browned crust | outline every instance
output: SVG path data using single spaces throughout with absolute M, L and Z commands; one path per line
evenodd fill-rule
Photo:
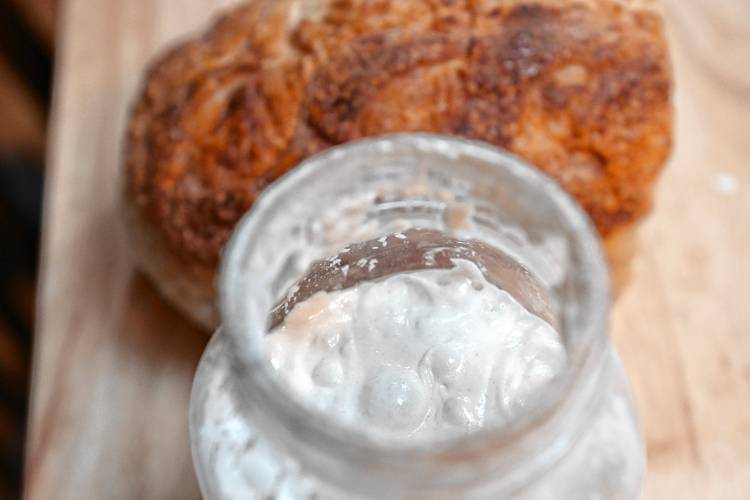
M 263 188 L 301 159 L 326 147 L 360 137 L 398 131 L 422 131 L 456 134 L 487 141 L 515 152 L 556 178 L 586 209 L 604 237 L 631 225 L 649 209 L 652 183 L 669 152 L 671 136 L 670 74 L 661 18 L 653 9 L 622 0 L 555 1 L 427 0 L 409 2 L 350 0 L 321 0 L 307 13 L 302 2 L 291 0 L 257 0 L 226 15 L 202 38 L 187 42 L 169 52 L 151 67 L 129 123 L 126 162 L 128 194 L 146 219 L 154 224 L 176 256 L 188 265 L 212 270 L 234 225 Z

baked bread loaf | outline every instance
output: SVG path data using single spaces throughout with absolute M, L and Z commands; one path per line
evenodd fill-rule
M 661 15 L 653 0 L 254 0 L 226 14 L 204 35 L 173 48 L 151 66 L 129 122 L 126 147 L 127 211 L 141 265 L 169 299 L 205 326 L 215 325 L 213 279 L 220 251 L 236 223 L 262 189 L 302 159 L 325 148 L 358 138 L 392 132 L 421 131 L 460 135 L 507 148 L 548 173 L 577 198 L 593 219 L 613 258 L 626 263 L 629 254 L 622 250 L 634 223 L 649 210 L 653 182 L 669 152 L 671 138 L 670 71 Z

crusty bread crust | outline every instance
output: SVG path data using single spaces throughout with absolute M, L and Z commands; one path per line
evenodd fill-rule
M 671 148 L 671 76 L 658 2 L 646 0 L 422 0 L 255 0 L 228 13 L 201 37 L 175 47 L 150 67 L 130 120 L 126 146 L 127 195 L 141 219 L 180 264 L 200 275 L 213 275 L 220 251 L 236 223 L 263 188 L 304 158 L 327 147 L 358 138 L 392 132 L 419 131 L 453 134 L 483 140 L 514 152 L 551 175 L 584 206 L 604 238 L 626 230 L 649 210 L 652 184 Z

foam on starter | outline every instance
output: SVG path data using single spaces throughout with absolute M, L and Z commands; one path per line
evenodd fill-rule
M 566 367 L 566 351 L 559 335 L 546 321 L 530 313 L 506 292 L 488 282 L 476 264 L 465 260 L 454 260 L 454 268 L 413 271 L 363 283 L 344 290 L 318 293 L 296 305 L 283 322 L 265 337 L 267 358 L 280 378 L 306 403 L 346 423 L 363 426 L 378 436 L 398 438 L 410 437 L 427 439 L 471 432 L 488 424 L 501 425 L 520 415 L 545 385 Z

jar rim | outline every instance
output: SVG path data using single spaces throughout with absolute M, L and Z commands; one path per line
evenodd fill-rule
M 552 179 L 520 158 L 489 144 L 453 136 L 421 133 L 387 135 L 351 142 L 328 149 L 303 161 L 262 192 L 251 209 L 240 221 L 224 250 L 218 279 L 219 303 L 224 332 L 232 344 L 234 359 L 245 393 L 252 395 L 254 408 L 267 413 L 267 424 L 282 428 L 294 438 L 314 443 L 319 452 L 355 462 L 365 456 L 369 466 L 380 464 L 387 468 L 409 467 L 415 463 L 434 462 L 435 457 L 462 457 L 466 459 L 485 456 L 487 449 L 499 454 L 505 449 L 516 450 L 549 430 L 555 419 L 575 406 L 585 405 L 585 395 L 580 395 L 581 401 L 571 401 L 572 388 L 586 385 L 590 393 L 606 350 L 606 326 L 610 305 L 608 270 L 598 236 L 588 216 L 572 197 Z M 442 155 L 453 155 L 458 150 L 463 157 L 474 157 L 506 170 L 506 173 L 531 186 L 541 195 L 548 197 L 559 212 L 579 256 L 580 278 L 585 280 L 583 307 L 575 324 L 560 328 L 577 328 L 585 344 L 581 359 L 574 363 L 546 388 L 551 395 L 559 395 L 510 424 L 499 428 L 488 427 L 463 436 L 425 442 L 405 443 L 397 449 L 372 439 L 365 433 L 350 426 L 334 424 L 323 415 L 309 408 L 287 391 L 272 374 L 262 355 L 262 337 L 266 332 L 266 316 L 259 311 L 250 311 L 245 300 L 248 283 L 242 275 L 247 256 L 259 244 L 257 228 L 281 198 L 305 186 L 327 163 L 348 155 L 356 156 L 371 153 L 386 144 L 394 149 L 425 150 Z M 429 474 L 442 474 L 431 467 Z M 416 474 L 413 481 L 424 480 Z M 517 465 L 517 458 L 509 467 Z

